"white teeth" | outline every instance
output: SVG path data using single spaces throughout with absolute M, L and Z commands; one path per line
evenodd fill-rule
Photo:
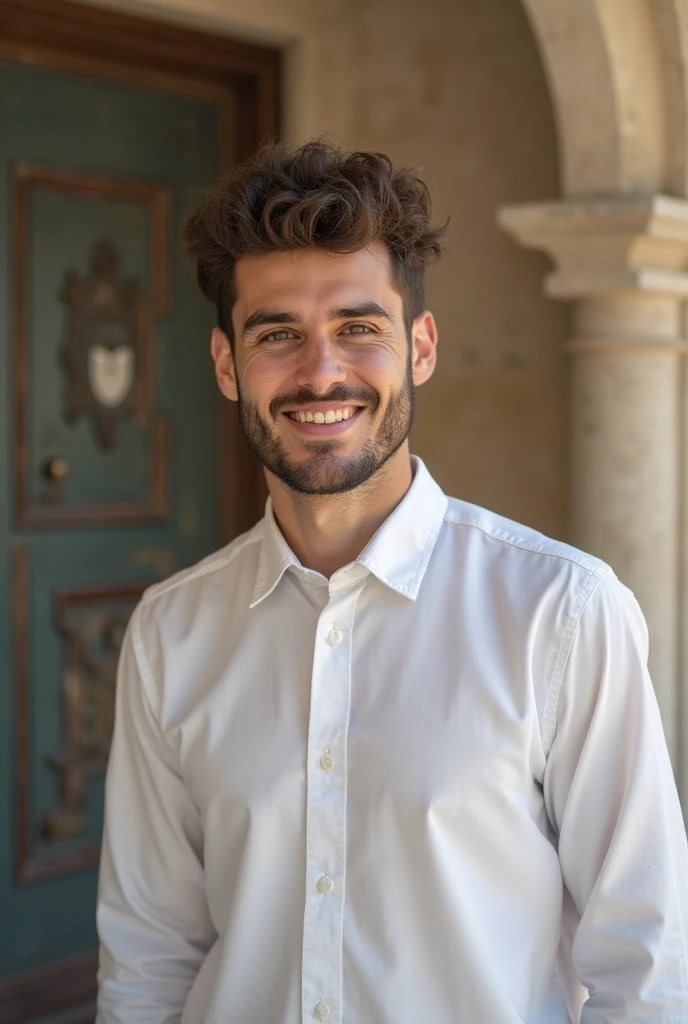
M 314 422 L 318 424 L 330 424 L 335 422 L 346 421 L 354 415 L 355 409 L 350 407 L 348 408 L 333 410 L 329 410 L 325 413 L 296 410 L 290 414 L 295 420 L 301 423 Z

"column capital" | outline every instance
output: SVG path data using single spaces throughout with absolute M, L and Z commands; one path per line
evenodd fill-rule
M 681 300 L 688 297 L 688 201 L 660 194 L 643 196 L 598 197 L 504 206 L 497 211 L 497 222 L 523 246 L 543 250 L 553 258 L 556 267 L 545 279 L 545 293 L 552 298 L 573 299 L 631 292 L 665 296 Z

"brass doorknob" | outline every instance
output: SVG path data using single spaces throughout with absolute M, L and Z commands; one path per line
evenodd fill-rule
M 63 480 L 69 473 L 70 468 L 67 460 L 62 457 L 57 457 L 46 461 L 44 468 L 44 475 L 49 479 L 55 481 Z

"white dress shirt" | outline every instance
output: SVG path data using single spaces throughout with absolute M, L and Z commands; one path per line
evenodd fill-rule
M 115 730 L 108 776 L 98 915 L 101 946 L 98 1024 L 313 1024 L 614 1024 L 688 1023 L 688 856 L 686 836 L 646 660 L 647 632 L 637 602 L 603 562 L 473 505 L 447 498 L 417 459 L 412 487 L 357 560 L 326 578 L 301 566 L 275 524 L 270 504 L 261 523 L 223 550 L 147 592 L 131 620 L 120 663 Z

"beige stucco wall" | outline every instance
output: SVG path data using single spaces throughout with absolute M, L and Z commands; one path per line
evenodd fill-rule
M 530 28 L 519 0 L 368 0 L 99 0 L 144 13 L 170 17 L 277 44 L 287 51 L 284 111 L 285 133 L 295 142 L 316 133 L 331 132 L 347 147 L 386 149 L 396 160 L 422 164 L 433 188 L 439 217 L 452 216 L 447 256 L 429 278 L 429 303 L 440 325 L 441 359 L 435 378 L 420 391 L 414 445 L 447 490 L 559 535 L 566 535 L 566 396 L 563 342 L 566 331 L 566 309 L 541 297 L 546 258 L 518 249 L 494 224 L 498 205 L 558 196 L 557 148 L 547 86 Z

